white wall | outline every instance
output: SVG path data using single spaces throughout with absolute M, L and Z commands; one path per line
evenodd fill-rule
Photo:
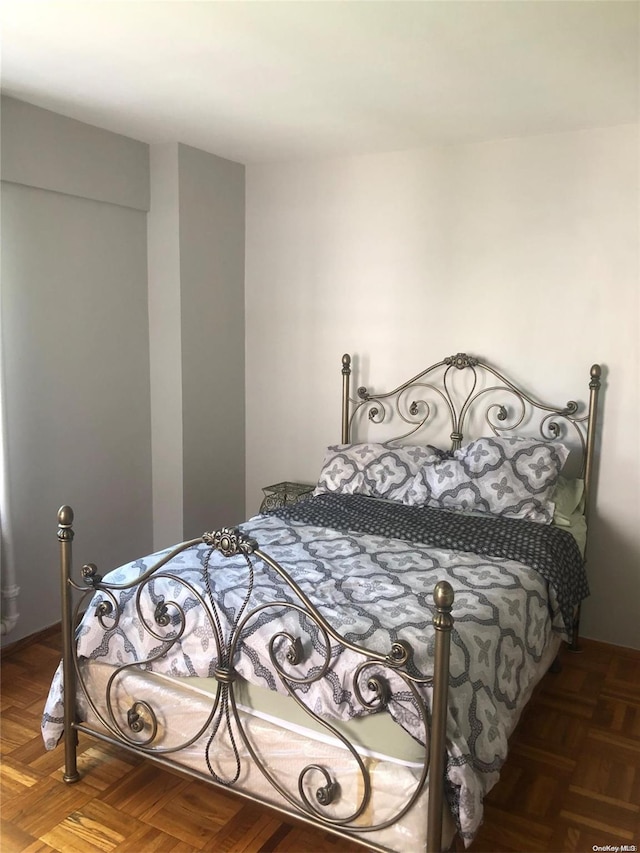
M 640 590 L 638 335 L 639 329 L 638 126 L 625 126 L 576 133 L 304 163 L 249 166 L 247 170 L 246 303 L 247 415 L 247 499 L 249 513 L 257 510 L 263 486 L 286 478 L 315 481 L 325 446 L 340 437 L 340 357 L 346 350 L 359 356 L 356 383 L 391 388 L 431 363 L 459 351 L 480 355 L 552 402 L 587 397 L 590 365 L 598 360 L 605 368 L 598 499 L 592 518 L 589 570 L 592 592 L 583 609 L 583 635 L 640 648 L 638 605 Z
M 150 551 L 151 544 L 151 478 L 146 243 L 146 207 L 148 203 L 148 153 L 145 145 L 13 100 L 2 98 L 2 319 L 8 431 L 9 479 L 20 618 L 14 631 L 2 640 L 11 643 L 60 620 L 56 509 L 65 502 L 76 510 L 76 566 L 92 559 L 107 569 Z
M 55 512 L 62 503 L 72 504 L 77 516 L 76 564 L 96 560 L 104 570 L 202 532 L 242 521 L 245 501 L 244 320 L 244 166 L 177 143 L 154 147 L 150 222 L 149 146 L 10 98 L 2 98 L 2 296 L 8 430 L 10 488 L 20 620 L 6 642 L 10 643 L 59 621 L 59 587 Z
M 148 225 L 154 532 L 154 548 L 160 549 L 213 529 L 238 523 L 243 519 L 245 495 L 244 396 L 244 166 L 175 142 L 151 146 L 151 203 Z
M 184 539 L 183 490 L 183 427 L 180 289 L 180 233 L 178 143 L 164 143 L 150 146 L 150 208 L 147 221 L 148 261 L 148 303 L 149 315 L 151 426 L 154 550 L 160 550 Z
M 240 523 L 244 517 L 245 491 L 245 381 L 244 342 L 244 239 L 245 195 L 244 166 L 185 145 L 179 145 L 180 268 L 182 397 L 183 407 L 184 537 L 191 538 L 211 530 Z

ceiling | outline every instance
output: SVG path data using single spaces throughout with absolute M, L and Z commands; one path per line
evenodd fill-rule
M 17 0 L 1 0 L 2 89 L 8 95 L 149 143 L 177 141 L 244 163 L 357 154 L 581 129 L 638 121 L 639 109 L 639 3 L 632 0 L 413 0 L 330 0 L 191 2 L 187 0 Z

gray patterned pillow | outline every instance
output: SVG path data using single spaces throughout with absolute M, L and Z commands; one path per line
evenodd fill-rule
M 553 520 L 554 504 L 551 497 L 569 451 L 562 443 L 515 437 L 489 437 L 476 440 L 452 453 L 446 458 L 426 463 L 403 494 L 403 503 L 435 506 L 442 508 L 484 512 L 548 524 Z
M 348 494 L 359 494 L 398 501 L 402 501 L 405 493 L 424 464 L 437 461 L 444 454 L 436 448 L 429 446 L 397 446 L 392 443 L 385 444 L 368 443 L 364 444 L 346 444 L 331 446 L 327 450 L 317 486 L 314 495 L 329 492 Z

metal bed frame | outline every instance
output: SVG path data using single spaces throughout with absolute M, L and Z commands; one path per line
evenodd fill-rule
M 62 604 L 65 754 L 64 781 L 70 783 L 78 781 L 77 750 L 79 732 L 135 752 L 251 799 L 256 797 L 235 787 L 241 758 L 230 734 L 237 767 L 235 778 L 226 777 L 210 763 L 207 751 L 208 775 L 172 762 L 171 755 L 208 732 L 219 733 L 221 720 L 233 727 L 256 766 L 280 797 L 280 805 L 265 801 L 270 808 L 379 851 L 387 850 L 369 835 L 402 819 L 421 796 L 429 772 L 426 846 L 429 852 L 441 850 L 446 748 L 446 727 L 453 589 L 445 579 L 437 584 L 433 593 L 435 648 L 433 675 L 416 676 L 414 668 L 407 666 L 413 650 L 400 639 L 384 654 L 354 644 L 336 632 L 292 578 L 257 543 L 238 530 L 225 528 L 182 543 L 130 584 L 106 583 L 93 563 L 82 567 L 82 583 L 72 579 L 73 510 L 63 505 L 58 514 Z M 173 557 L 201 542 L 224 558 L 241 557 L 247 564 L 247 596 L 232 625 L 223 627 L 206 573 L 204 591 L 188 588 L 204 609 L 216 645 L 216 688 L 208 718 L 181 747 L 154 746 L 158 731 L 157 714 L 148 702 L 134 700 L 123 719 L 114 708 L 110 693 L 113 681 L 133 664 L 118 667 L 108 682 L 105 698 L 106 713 L 97 706 L 85 682 L 73 639 L 75 628 L 92 595 L 99 590 L 104 595 L 94 614 L 104 627 L 118 623 L 119 615 L 116 597 L 119 590 L 135 588 L 139 622 L 161 646 L 158 654 L 134 666 L 153 662 L 179 642 L 187 627 L 186 614 L 176 602 L 161 600 L 150 613 L 143 610 L 143 593 L 150 580 L 162 575 L 186 584 L 165 568 Z M 360 418 L 375 424 L 400 422 L 403 441 L 444 418 L 449 425 L 453 450 L 461 445 L 472 411 L 482 409 L 484 421 L 494 433 L 529 424 L 531 411 L 540 416 L 539 431 L 542 438 L 553 439 L 572 433 L 580 455 L 579 474 L 584 477 L 587 500 L 592 487 L 597 406 L 601 374 L 599 364 L 591 367 L 589 401 L 586 413 L 574 400 L 559 408 L 540 403 L 486 363 L 460 352 L 435 364 L 390 392 L 373 393 L 361 386 L 353 400 L 350 393 L 351 356 L 342 356 L 342 441 L 347 444 Z M 325 658 L 313 674 L 295 675 L 286 667 L 298 665 L 303 658 L 301 638 L 281 630 L 273 636 L 268 651 L 274 668 L 285 689 L 305 711 L 348 749 L 361 775 L 361 796 L 353 812 L 339 816 L 327 813 L 327 807 L 340 801 L 340 780 L 324 765 L 309 763 L 299 773 L 297 790 L 287 790 L 271 773 L 247 736 L 237 707 L 234 686 L 237 675 L 234 664 L 242 649 L 242 631 L 267 606 L 287 606 L 303 614 L 316 627 L 325 647 Z M 342 645 L 358 654 L 361 661 L 352 676 L 353 693 L 365 708 L 379 712 L 393 700 L 386 672 L 410 691 L 424 725 L 424 766 L 412 794 L 391 818 L 375 825 L 361 824 L 373 790 L 371 776 L 356 747 L 327 720 L 319 717 L 301 701 L 294 687 L 323 677 L 329 668 L 331 643 Z M 269 566 L 287 585 L 295 602 L 273 602 L 252 606 L 250 601 L 254 575 Z M 77 719 L 77 691 L 82 694 L 101 724 L 99 728 Z M 432 687 L 432 707 L 428 710 L 417 687 Z M 575 617 L 572 646 L 577 649 L 579 614 Z M 464 375 L 463 388 L 457 380 Z

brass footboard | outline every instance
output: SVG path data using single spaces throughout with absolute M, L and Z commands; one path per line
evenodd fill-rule
M 449 582 L 439 582 L 434 591 L 435 664 L 433 676 L 418 673 L 409 644 L 398 639 L 384 655 L 352 643 L 332 628 L 286 571 L 240 531 L 224 529 L 181 544 L 134 580 L 124 583 L 105 582 L 91 563 L 83 567 L 81 584 L 72 579 L 73 511 L 66 505 L 58 512 L 62 594 L 65 751 L 64 781 L 71 783 L 79 779 L 76 760 L 77 734 L 82 732 L 138 753 L 255 800 L 259 798 L 238 788 L 241 759 L 236 740 L 278 796 L 267 805 L 317 827 L 361 843 L 373 850 L 389 850 L 370 835 L 403 819 L 424 792 L 429 772 L 427 850 L 441 850 L 446 752 L 446 727 L 453 592 Z M 355 805 L 341 811 L 341 785 L 334 770 L 320 761 L 308 764 L 298 773 L 297 787 L 289 790 L 274 774 L 248 736 L 236 702 L 234 684 L 238 676 L 237 665 L 244 652 L 243 638 L 248 627 L 273 607 L 304 617 L 297 622 L 311 625 L 317 638 L 315 653 L 322 659 L 313 667 L 305 658 L 307 645 L 286 626 L 274 631 L 268 644 L 269 659 L 282 687 L 304 711 L 347 751 L 359 781 Z M 363 711 L 375 712 L 388 709 L 398 688 L 408 698 L 424 729 L 424 761 L 412 792 L 390 817 L 367 823 L 374 783 L 368 766 L 348 737 L 331 722 L 304 704 L 301 689 L 325 677 L 338 646 L 357 654 L 359 663 L 349 677 L 351 689 Z M 114 686 L 120 675 L 132 669 L 142 673 L 188 636 L 188 615 L 177 601 L 159 598 L 148 585 L 159 578 L 186 587 L 190 598 L 202 606 L 213 639 L 216 687 L 212 697 L 210 713 L 185 742 L 162 746 L 158 714 L 149 702 L 134 697 L 124 711 L 113 698 Z M 157 642 L 153 653 L 144 660 L 116 665 L 102 697 L 92 696 L 79 660 L 74 634 L 82 612 L 88 605 L 104 629 L 120 626 L 118 595 L 124 591 L 134 595 L 138 626 Z M 242 607 L 231 618 L 220 610 L 212 591 L 207 557 L 202 591 L 171 571 L 170 560 L 188 549 L 201 544 L 225 558 L 239 558 L 247 563 L 247 588 Z M 267 568 L 278 575 L 291 593 L 291 600 L 251 603 L 254 576 Z M 171 757 L 202 739 L 206 742 L 206 773 L 180 765 Z M 215 740 L 224 737 L 235 758 L 235 772 L 226 770 L 217 763 Z M 98 726 L 77 719 L 78 700 L 90 708 Z M 425 686 L 432 690 L 432 709 L 428 709 L 421 691 Z M 98 603 L 89 604 L 95 593 L 100 593 Z

